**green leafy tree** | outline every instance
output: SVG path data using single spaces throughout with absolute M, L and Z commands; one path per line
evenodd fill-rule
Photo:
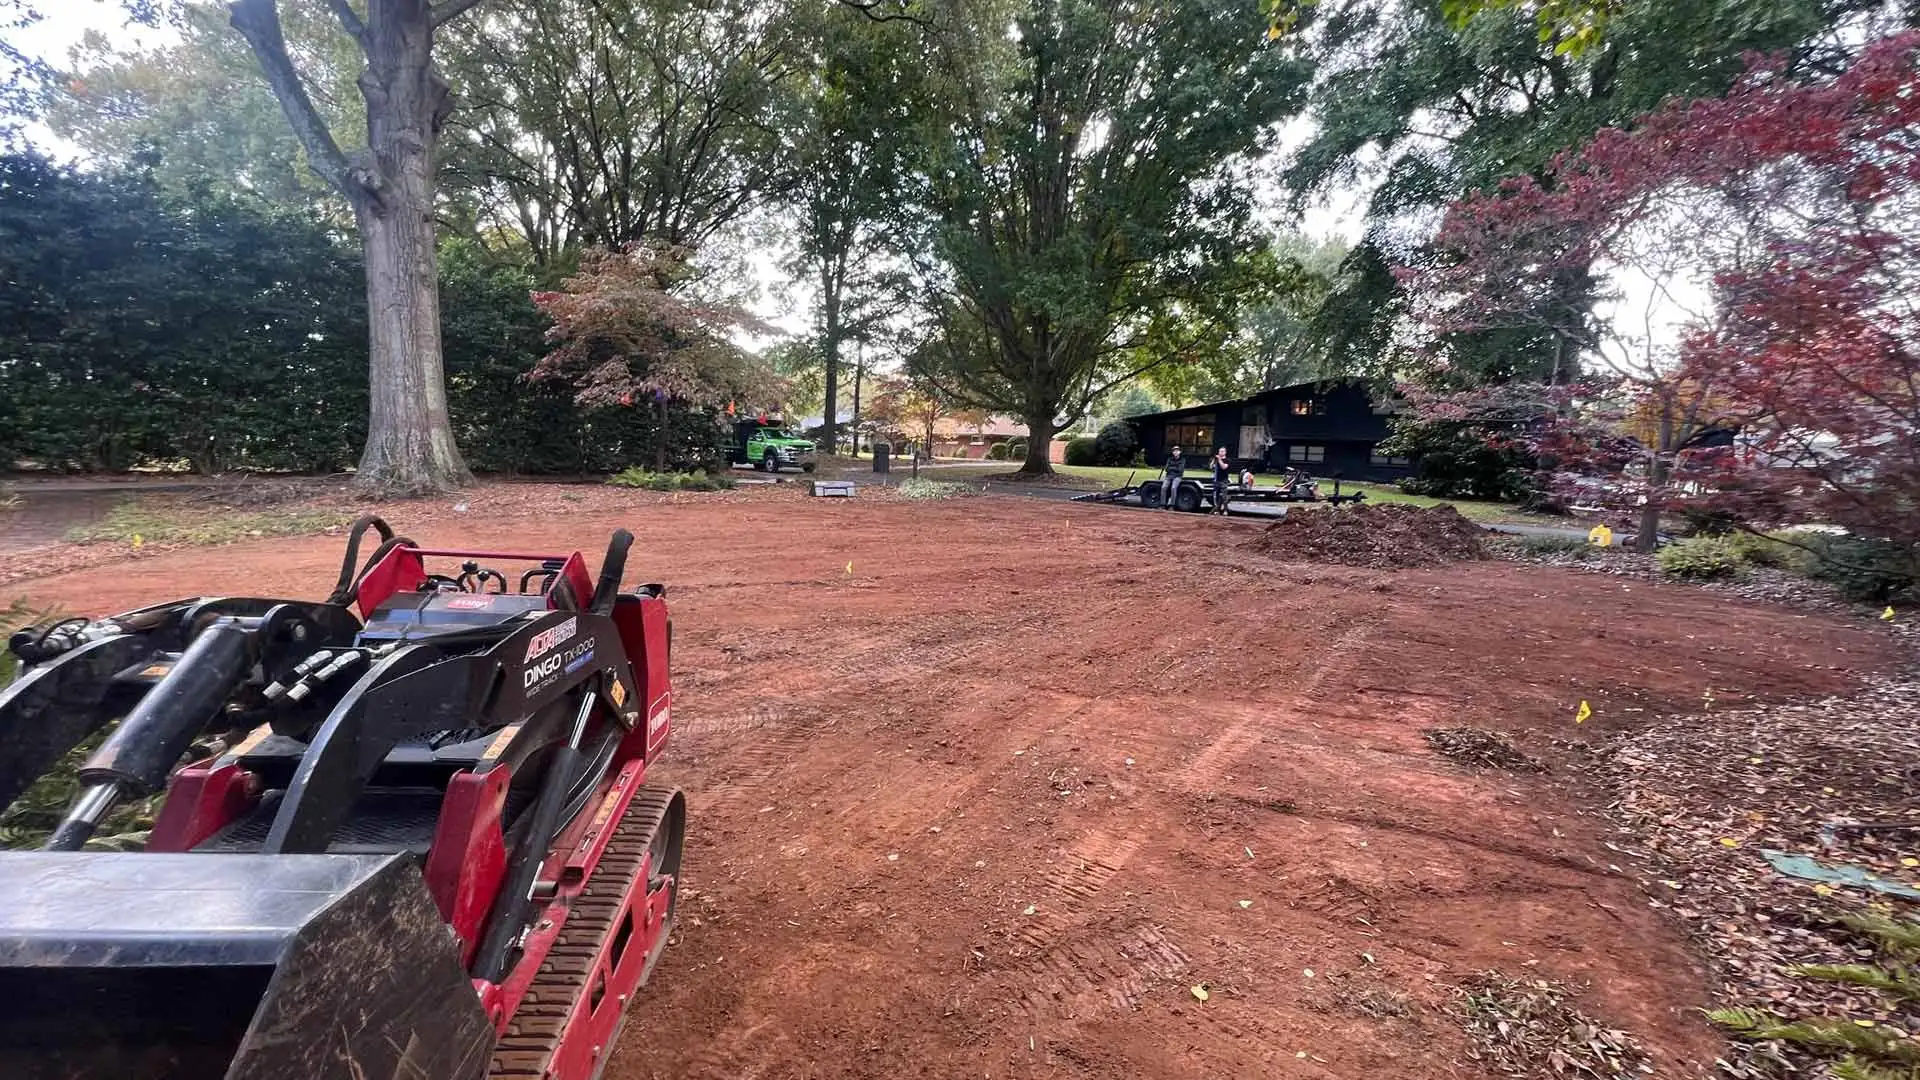
M 917 32 L 903 20 L 876 21 L 853 9 L 836 5 L 825 12 L 795 135 L 797 167 L 791 197 L 796 245 L 788 268 L 813 290 L 814 326 L 812 350 L 819 363 L 825 407 L 821 443 L 837 448 L 842 353 L 848 342 L 872 340 L 876 327 L 899 308 L 905 283 L 897 261 L 889 255 L 898 238 L 896 208 L 908 162 L 908 132 L 924 104 L 925 82 L 918 77 Z
M 550 0 L 489 8 L 486 17 L 448 26 L 439 53 L 464 107 L 448 118 L 447 178 L 472 200 L 474 212 L 491 228 L 517 231 L 541 263 L 561 262 L 585 245 L 618 247 L 641 240 L 698 249 L 753 208 L 792 185 L 795 167 L 782 133 L 792 125 L 813 28 L 796 1 L 738 0 L 693 5 L 673 0 Z
M 1275 124 L 1299 106 L 1308 71 L 1285 51 L 1259 43 L 1260 14 L 1242 3 L 1189 0 L 1173 3 L 1026 0 L 942 6 L 934 41 L 951 113 L 925 125 L 927 179 L 917 201 L 930 211 L 938 297 L 933 311 L 947 346 L 921 355 L 934 363 L 922 370 L 959 401 L 1022 418 L 1031 433 L 1022 473 L 1047 474 L 1050 437 L 1109 387 L 1174 359 L 1178 349 L 1140 350 L 1157 335 L 1168 341 L 1220 298 L 1219 289 L 1266 240 L 1248 226 L 1251 198 L 1244 166 L 1271 146 Z
M 180 40 L 164 47 L 129 53 L 118 52 L 101 34 L 87 35 L 48 94 L 45 119 L 51 130 L 85 150 L 94 162 L 120 167 L 151 157 L 155 179 L 172 195 L 199 188 L 244 193 L 289 207 L 304 206 L 335 194 L 312 170 L 245 40 L 232 31 L 224 5 L 198 3 L 183 7 L 174 23 Z M 365 141 L 365 118 L 354 82 L 361 64 L 358 51 L 321 0 L 294 0 L 281 11 L 286 44 L 329 128 L 348 141 Z

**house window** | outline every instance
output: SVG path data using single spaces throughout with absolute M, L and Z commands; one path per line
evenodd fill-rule
M 1294 399 L 1291 403 L 1291 413 L 1295 416 L 1317 416 L 1325 414 L 1325 405 L 1324 400 L 1316 398 Z
M 985 441 L 983 435 L 976 433 L 970 438 L 971 445 L 982 445 Z
M 1319 445 L 1303 445 L 1295 444 L 1288 447 L 1288 461 L 1296 463 L 1324 463 L 1326 447 Z
M 1167 425 L 1164 445 L 1169 448 L 1176 446 L 1182 447 L 1183 457 L 1197 456 L 1202 458 L 1211 456 L 1213 448 L 1211 441 L 1214 429 L 1211 416 L 1199 422 L 1177 423 Z
M 1271 444 L 1267 427 L 1263 424 L 1246 424 L 1240 428 L 1238 458 L 1242 460 L 1256 460 L 1264 457 L 1266 448 Z
M 1407 467 L 1411 465 L 1410 457 L 1387 454 L 1375 448 L 1370 455 L 1370 464 L 1377 466 Z

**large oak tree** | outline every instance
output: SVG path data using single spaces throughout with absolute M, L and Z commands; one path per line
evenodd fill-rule
M 230 5 L 232 25 L 245 37 L 307 156 L 310 168 L 351 204 L 365 254 L 369 316 L 370 398 L 368 435 L 357 478 L 364 487 L 388 491 L 422 492 L 456 487 L 470 480 L 450 425 L 441 348 L 439 299 L 435 260 L 435 152 L 453 104 L 449 86 L 433 67 L 435 33 L 479 4 L 481 0 L 368 0 L 363 15 L 347 0 L 329 0 L 338 22 L 366 58 L 357 82 L 366 107 L 367 146 L 345 151 L 311 98 L 289 52 L 277 0 L 238 0 Z
M 1307 71 L 1283 48 L 1264 43 L 1262 14 L 1241 0 L 1019 0 L 944 6 L 934 37 L 942 75 L 950 84 L 950 113 L 926 123 L 925 186 L 916 199 L 929 210 L 936 303 L 945 348 L 922 351 L 924 372 L 957 402 L 1021 417 L 1030 430 L 1024 473 L 1049 473 L 1049 439 L 1113 384 L 1180 355 L 1179 328 L 1207 329 L 1203 315 L 1219 306 L 1244 259 L 1267 242 L 1252 224 L 1249 164 L 1272 145 L 1275 125 L 1299 109 Z M 1157 338 L 1165 345 L 1142 354 L 1139 346 Z

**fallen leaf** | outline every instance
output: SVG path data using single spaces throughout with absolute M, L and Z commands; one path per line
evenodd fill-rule
M 1024 909 L 1023 914 L 1029 916 L 1036 914 L 1037 910 L 1037 905 L 1029 905 Z
M 1315 972 L 1310 968 L 1303 970 L 1303 976 L 1308 979 L 1315 977 Z
M 896 862 L 900 859 L 898 853 L 889 853 L 887 857 L 887 861 L 892 862 Z
M 1732 838 L 1722 837 L 1718 842 L 1723 846 L 1729 848 L 1738 848 L 1738 841 Z
M 1239 907 L 1246 909 L 1251 907 L 1254 902 L 1248 899 L 1242 899 L 1237 901 Z
M 1210 998 L 1210 992 L 1206 984 L 1196 984 L 1190 988 L 1190 992 L 1195 999 L 1204 1002 Z
M 1920 860 L 1912 857 L 1903 857 L 1900 864 L 1904 867 L 1920 867 Z

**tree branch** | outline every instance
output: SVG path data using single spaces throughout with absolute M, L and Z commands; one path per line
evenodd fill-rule
M 436 29 L 457 18 L 484 0 L 442 0 L 442 2 L 432 6 L 430 10 L 431 26 Z
M 379 201 L 381 185 L 376 174 L 352 166 L 338 145 L 309 96 L 289 55 L 275 0 L 234 0 L 229 7 L 231 25 L 247 40 L 308 159 L 310 169 L 350 200 L 364 196 Z
M 904 21 L 923 26 L 932 26 L 932 19 L 911 10 L 910 0 L 838 0 L 842 5 L 857 11 L 873 22 Z
M 366 39 L 366 26 L 358 14 L 353 9 L 349 0 L 329 0 L 330 5 L 344 29 L 364 50 Z

